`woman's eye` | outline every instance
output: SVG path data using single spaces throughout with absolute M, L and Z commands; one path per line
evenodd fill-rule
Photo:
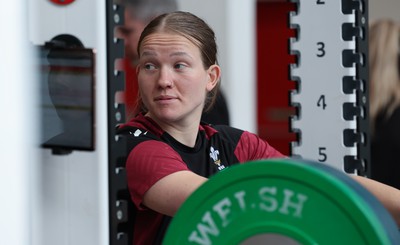
M 175 69 L 182 69 L 187 66 L 183 65 L 185 64 L 179 63 L 175 65 Z
M 144 67 L 146 70 L 154 70 L 155 68 L 156 67 L 152 64 L 145 64 Z

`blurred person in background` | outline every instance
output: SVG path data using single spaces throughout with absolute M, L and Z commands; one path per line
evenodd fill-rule
M 126 119 L 127 121 L 137 114 L 137 107 L 136 109 L 138 89 L 136 71 L 136 67 L 138 63 L 137 44 L 140 36 L 145 26 L 153 19 L 159 15 L 165 13 L 176 11 L 178 8 L 176 0 L 116 0 L 116 2 L 124 7 L 124 25 L 118 27 L 116 31 L 116 37 L 124 39 L 125 58 L 124 58 L 123 69 L 125 73 L 125 92 L 122 99 L 120 98 L 126 106 Z
M 371 174 L 371 178 L 378 181 L 400 189 L 400 161 L 398 157 L 400 152 L 400 68 L 399 59 L 400 25 L 393 20 L 387 19 L 380 19 L 370 23 L 369 36 L 369 61 L 370 83 L 370 117 L 372 141 L 371 144 L 371 157 L 372 161 Z

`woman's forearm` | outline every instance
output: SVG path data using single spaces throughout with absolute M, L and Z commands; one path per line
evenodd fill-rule
M 400 190 L 376 181 L 364 177 L 358 176 L 352 176 L 353 178 L 373 194 L 386 208 L 389 211 L 399 227 L 400 227 Z

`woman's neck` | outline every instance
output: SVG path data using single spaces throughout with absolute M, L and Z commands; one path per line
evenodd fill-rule
M 161 121 L 156 118 L 151 116 L 152 115 L 147 114 L 146 116 L 148 116 L 154 120 L 164 131 L 171 135 L 174 139 L 183 144 L 189 147 L 194 147 L 195 145 L 199 129 L 200 120 L 200 116 L 198 119 L 187 120 L 180 122 L 167 122 Z
M 196 130 L 189 129 L 185 130 L 182 130 L 174 128 L 170 128 L 166 130 L 165 131 L 169 133 L 174 139 L 183 144 L 189 147 L 194 147 L 196 142 L 199 127 L 197 125 Z

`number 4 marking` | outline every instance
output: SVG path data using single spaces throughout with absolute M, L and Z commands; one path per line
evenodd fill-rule
M 317 102 L 317 106 L 320 107 L 322 106 L 322 109 L 325 110 L 326 106 L 327 106 L 325 100 L 325 95 L 321 95 L 318 100 Z

